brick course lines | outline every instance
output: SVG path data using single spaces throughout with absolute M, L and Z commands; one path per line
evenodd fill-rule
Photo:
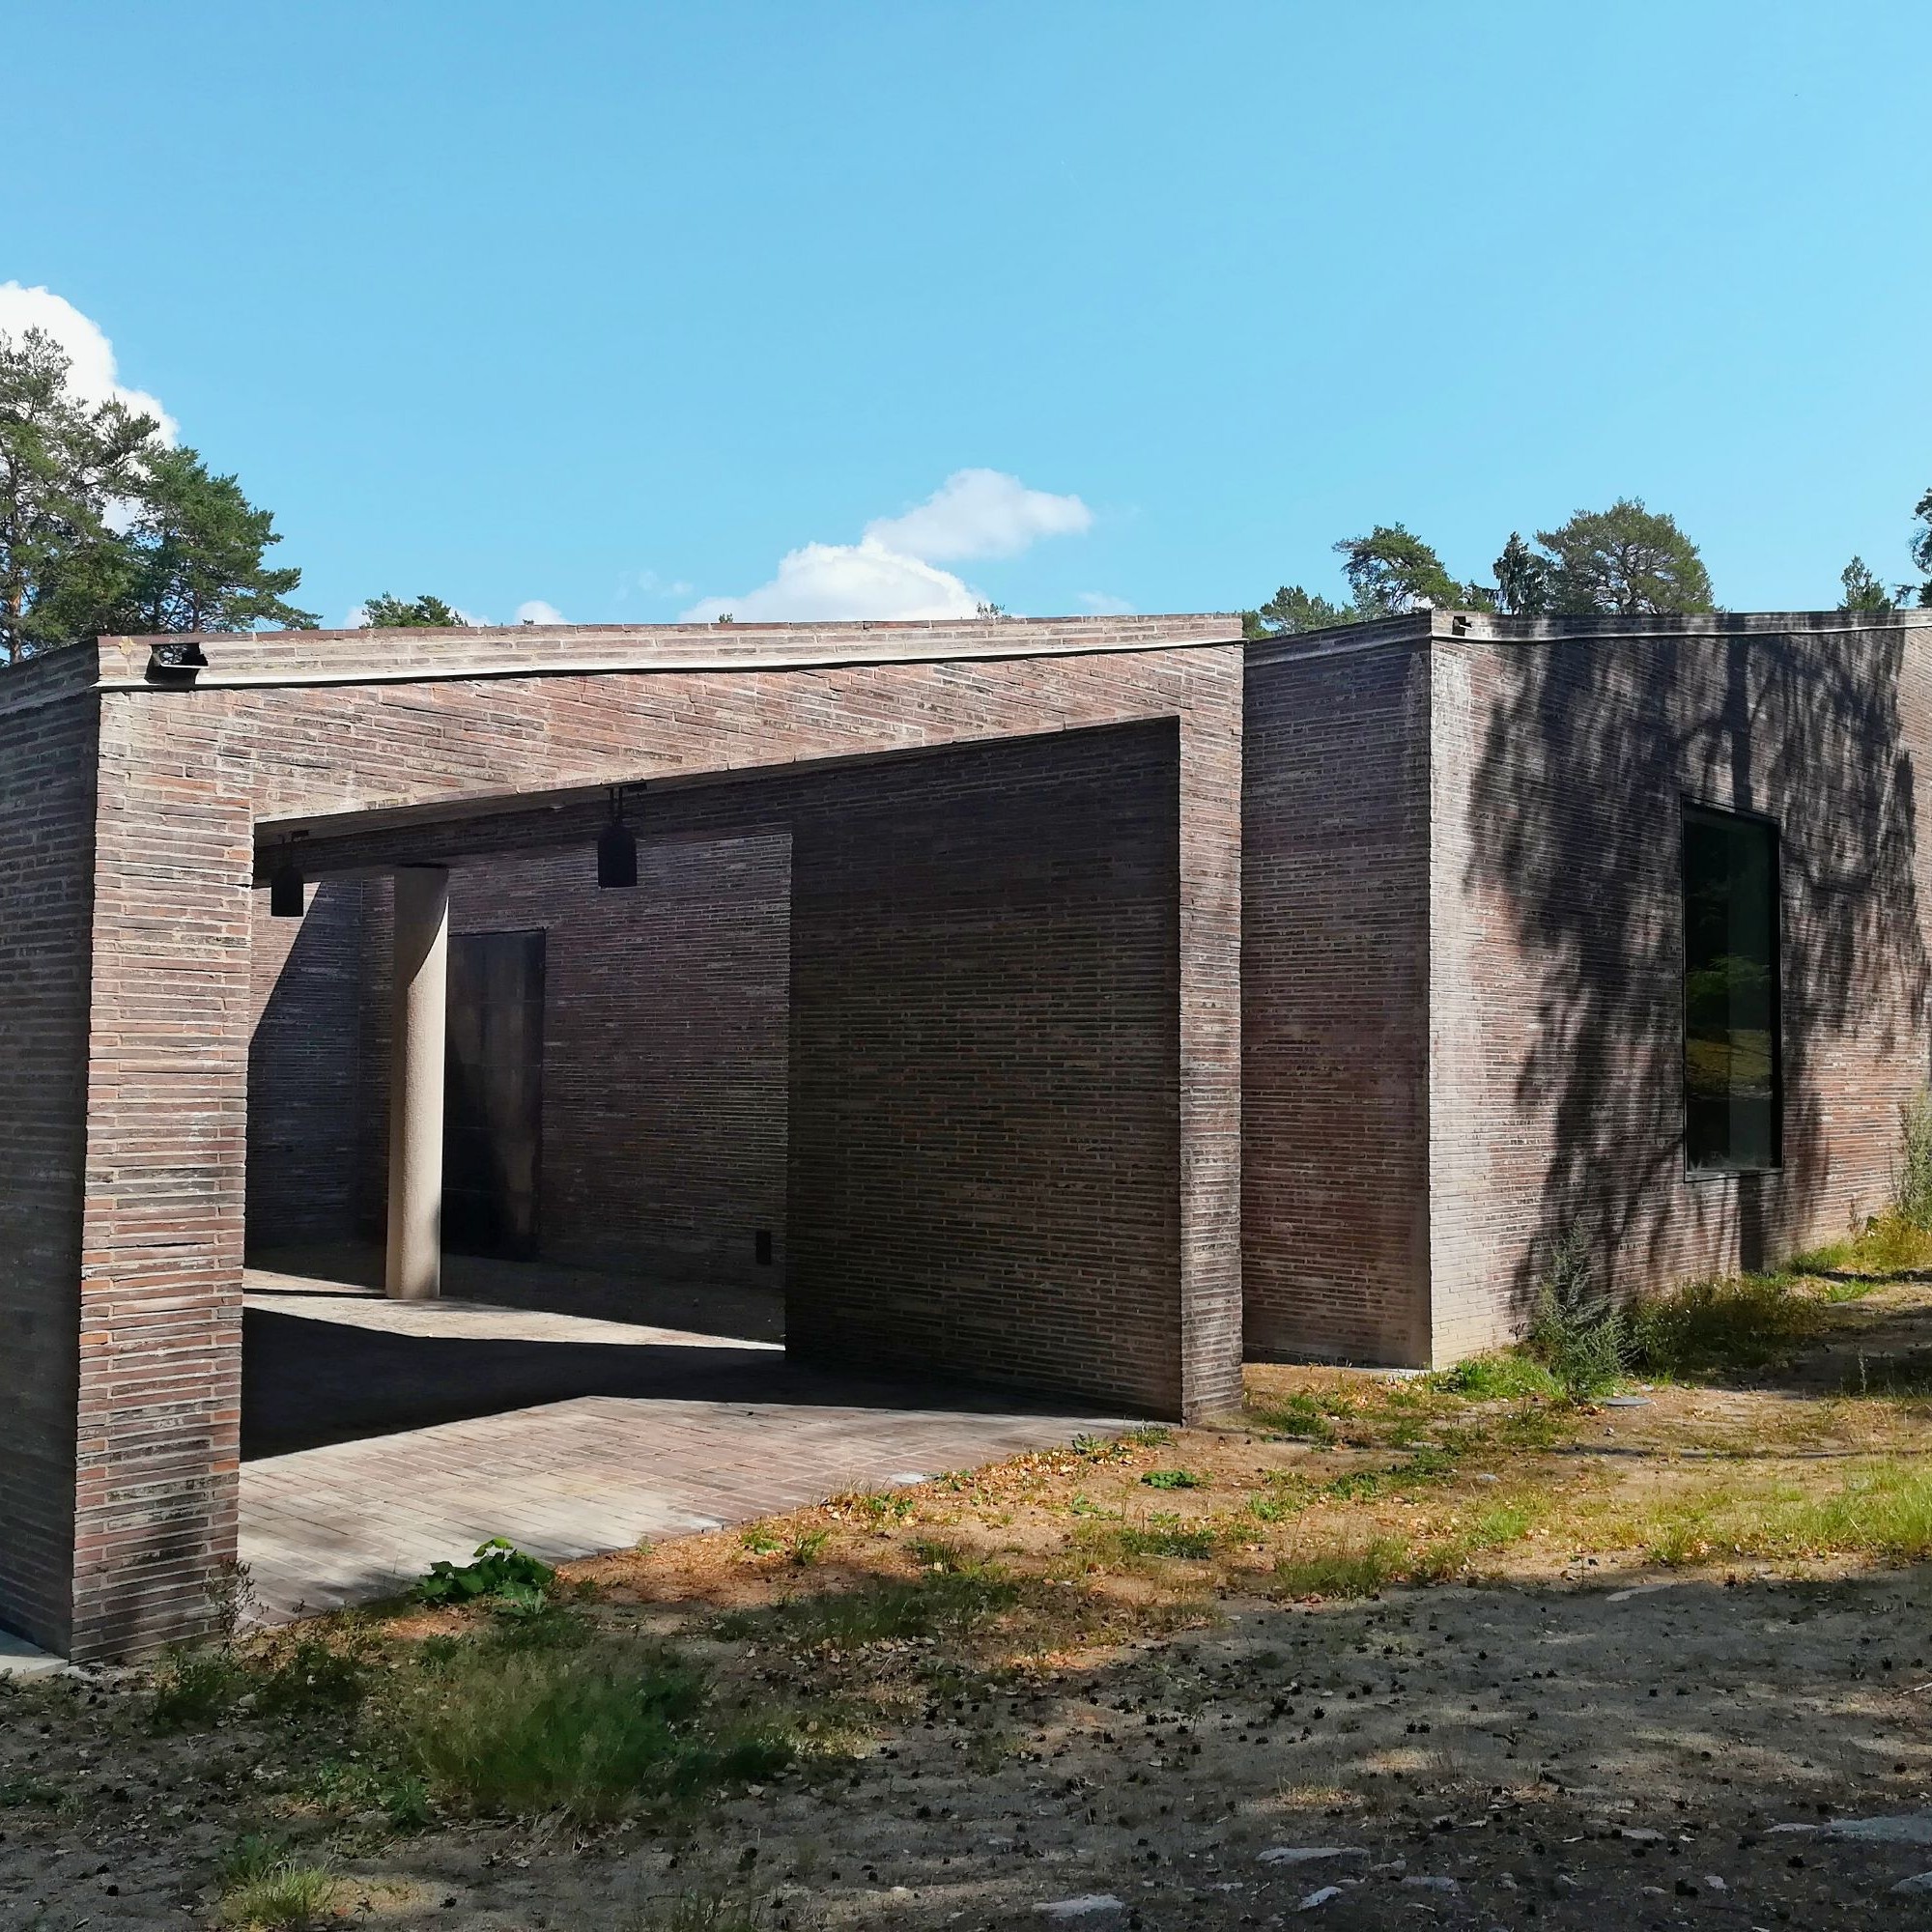
M 1426 1058 L 1429 911 L 1427 651 L 1400 639 L 1380 649 L 1273 658 L 1262 649 L 1246 682 L 1242 957 L 1242 1270 L 1247 1351 L 1256 1359 L 1309 1358 L 1417 1364 L 1428 1356 Z

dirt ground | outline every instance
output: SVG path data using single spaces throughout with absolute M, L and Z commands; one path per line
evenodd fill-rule
M 475 1817 L 445 1796 L 423 1817 L 399 1820 L 379 1727 L 351 1711 L 269 1716 L 251 1691 L 197 1723 L 156 1731 L 152 1672 L 98 1673 L 0 1689 L 0 1927 L 194 1927 L 221 1922 L 220 1865 L 245 1833 L 270 1833 L 336 1874 L 335 1918 L 400 1928 L 788 1928 L 1391 1926 L 1558 1927 L 1932 1925 L 1932 1892 L 1894 1889 L 1932 1865 L 1932 1406 L 1925 1393 L 1932 1286 L 1903 1277 L 1874 1291 L 1814 1283 L 1818 1330 L 1786 1360 L 1584 1404 L 1327 1371 L 1253 1370 L 1248 1411 L 1223 1426 L 1074 1448 L 572 1568 L 599 1639 L 672 1642 L 745 1709 L 784 1714 L 805 1754 L 763 1783 L 601 1826 Z M 317 1624 L 305 1634 L 403 1673 L 425 1644 L 471 1642 L 479 1614 L 397 1607 Z M 954 1590 L 957 1616 L 852 1627 L 837 1607 L 880 1590 Z M 249 1668 L 266 1669 L 296 1638 L 258 1639 Z

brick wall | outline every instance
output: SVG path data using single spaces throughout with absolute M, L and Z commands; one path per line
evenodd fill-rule
M 1843 614 L 1789 619 L 1695 620 L 1651 637 L 1592 636 L 1588 625 L 1472 622 L 1469 636 L 1435 638 L 1431 1129 L 1434 1358 L 1448 1360 L 1515 1332 L 1554 1245 L 1574 1227 L 1586 1231 L 1600 1278 L 1622 1291 L 1772 1264 L 1882 1208 L 1888 1192 L 1900 1100 L 1927 1079 L 1929 855 L 1919 835 L 1932 733 L 1932 660 L 1925 628 L 1901 617 L 1847 633 Z M 1681 799 L 1772 816 L 1782 838 L 1784 1165 L 1778 1174 L 1689 1179 L 1682 1165 Z
M 331 879 L 311 885 L 302 920 L 270 918 L 266 894 L 253 895 L 251 925 L 251 1028 L 248 1056 L 246 1228 L 249 1248 L 347 1242 L 357 1234 L 364 1117 L 369 1102 L 361 1010 L 366 994 L 365 901 L 369 890 L 361 881 Z
M 567 796 L 606 785 L 925 750 L 980 740 L 1175 719 L 1180 734 L 1179 1022 L 1198 1042 L 1179 1093 L 1179 1341 L 1181 1407 L 1222 1403 L 1237 1386 L 1232 1294 L 1236 1148 L 1237 849 L 1200 802 L 1238 796 L 1240 660 L 1222 620 L 1126 619 L 1114 622 L 571 634 L 412 634 L 206 640 L 211 664 L 193 692 L 147 689 L 145 646 L 104 639 L 98 654 L 102 723 L 95 898 L 87 1183 L 82 1237 L 74 1654 L 99 1656 L 183 1634 L 206 1615 L 202 1588 L 214 1563 L 233 1549 L 248 1041 L 253 1014 L 250 895 L 258 856 L 298 823 L 323 829 L 350 814 L 415 841 L 415 858 L 437 860 L 435 821 L 526 790 Z
M 1061 1389 L 1165 1415 L 1182 1412 L 1180 1265 L 1178 737 L 1172 723 L 948 753 L 816 785 L 794 808 L 791 1239 L 787 1345 L 813 1360 L 931 1368 Z
M 1380 642 L 1354 631 L 1326 650 L 1262 645 L 1251 650 L 1245 696 L 1242 969 L 1242 1261 L 1247 1351 L 1253 1358 L 1420 1362 L 1428 1350 L 1427 1156 L 1424 1070 L 1428 929 L 1428 652 L 1406 637 Z
M 0 1624 L 59 1649 L 69 1628 L 73 1549 L 81 1188 L 85 1119 L 96 709 L 85 690 L 94 667 L 54 658 L 15 670 L 0 691 Z

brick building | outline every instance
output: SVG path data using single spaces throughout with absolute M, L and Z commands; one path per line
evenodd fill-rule
M 1234 1402 L 1246 1351 L 1420 1365 L 1503 1340 L 1560 1247 L 1622 1287 L 1760 1264 L 1881 1205 L 1902 1099 L 1925 1079 L 1927 970 L 1917 802 L 1931 713 L 1921 617 L 1841 615 L 1535 622 L 1432 614 L 1244 648 L 1225 616 L 902 625 L 309 634 L 179 641 L 105 639 L 0 677 L 0 932 L 11 994 L 0 1013 L 0 1620 L 71 1655 L 108 1655 L 192 1628 L 210 1569 L 234 1548 L 243 1249 L 389 1238 L 391 1292 L 433 1287 L 437 1219 L 483 1248 L 720 1284 L 781 1284 L 788 1347 L 801 1355 L 1059 1388 L 1160 1415 L 1200 1416 Z M 597 850 L 616 812 L 637 844 L 636 889 L 599 889 Z

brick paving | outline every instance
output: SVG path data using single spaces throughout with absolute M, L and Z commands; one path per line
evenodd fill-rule
M 795 1366 L 775 1344 L 558 1312 L 465 1301 L 396 1305 L 337 1285 L 249 1271 L 243 1440 L 316 1444 L 254 1457 L 242 1466 L 241 1548 L 267 1621 L 379 1597 L 418 1576 L 437 1558 L 464 1558 L 485 1537 L 501 1534 L 553 1562 L 630 1546 L 642 1540 L 736 1524 L 854 1489 L 872 1490 L 1132 1424 L 1124 1418 L 1040 1407 L 1010 1394 L 839 1378 Z M 383 1431 L 327 1440 L 349 1428 Z

